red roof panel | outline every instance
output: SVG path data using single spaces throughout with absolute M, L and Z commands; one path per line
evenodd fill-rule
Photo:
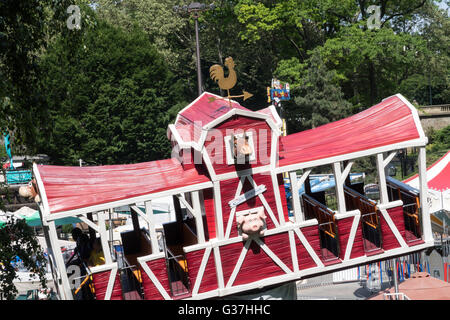
M 406 141 L 415 139 L 420 137 L 412 112 L 405 102 L 396 95 L 386 99 L 382 102 L 366 110 L 347 118 L 334 122 L 309 130 L 281 137 L 281 141 L 279 167 L 342 155 L 383 146 L 386 146 Z
M 184 170 L 178 160 L 174 159 L 162 160 L 135 164 L 119 165 L 111 165 L 87 167 L 74 167 L 43 165 L 38 165 L 37 169 L 42 180 L 51 213 L 60 212 L 107 203 L 163 191 L 210 181 L 206 175 L 199 173 L 196 169 Z

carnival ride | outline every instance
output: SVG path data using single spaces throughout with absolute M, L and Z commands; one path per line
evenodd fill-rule
M 236 102 L 206 92 L 178 113 L 174 124 L 169 125 L 167 133 L 173 147 L 172 158 L 136 164 L 81 167 L 34 165 L 33 170 L 40 198 L 39 207 L 57 291 L 61 299 L 75 299 L 83 286 L 93 299 L 202 299 L 220 297 L 382 260 L 419 251 L 433 245 L 430 217 L 426 203 L 427 187 L 425 177 L 425 147 L 427 143 L 416 109 L 400 94 L 389 97 L 376 105 L 353 116 L 309 130 L 285 136 L 281 134 L 282 121 L 273 106 L 252 112 Z M 76 287 L 67 271 L 56 233 L 55 220 L 75 216 L 84 222 L 99 236 L 106 261 L 103 265 L 84 268 L 82 285 Z M 385 175 L 385 170 L 399 149 L 418 147 L 419 178 L 418 192 L 411 194 L 396 185 L 397 196 Z M 350 184 L 349 173 L 356 158 L 376 156 L 380 201 L 370 200 L 364 193 L 364 187 Z M 311 191 L 308 177 L 314 167 L 327 165 L 333 169 L 338 210 L 331 210 L 321 195 Z M 134 230 L 121 233 L 121 241 L 114 243 L 106 226 L 109 211 L 124 205 L 130 205 Z M 152 200 L 169 196 L 173 198 L 177 220 L 157 227 L 152 212 Z M 290 178 L 292 195 L 297 195 L 302 185 L 306 193 L 292 197 L 292 216 L 289 212 L 282 174 Z M 138 208 L 137 203 L 145 203 L 145 211 Z M 139 225 L 139 216 L 146 222 L 146 226 Z

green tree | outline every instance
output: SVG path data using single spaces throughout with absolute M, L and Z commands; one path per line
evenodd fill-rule
M 37 107 L 38 91 L 35 85 L 36 80 L 39 76 L 37 66 L 39 51 L 45 46 L 46 32 L 45 24 L 46 18 L 45 7 L 50 5 L 51 0 L 27 0 L 15 1 L 9 0 L 0 2 L 0 79 L 0 131 L 8 129 L 15 132 L 16 142 L 23 142 L 30 141 L 34 138 L 33 123 L 33 118 L 41 113 Z
M 80 158 L 89 163 L 106 164 L 139 162 L 159 159 L 169 155 L 170 145 L 166 137 L 166 130 L 169 119 L 173 116 L 173 107 L 182 100 L 178 93 L 176 82 L 160 54 L 155 49 L 144 32 L 137 28 L 127 32 L 95 18 L 95 13 L 91 12 L 92 25 L 83 26 L 72 34 L 57 38 L 42 58 L 40 66 L 44 76 L 41 83 L 48 119 L 39 124 L 41 131 L 39 138 L 40 150 L 48 154 L 56 163 L 76 165 Z
M 21 259 L 24 267 L 36 277 L 38 278 L 43 288 L 47 287 L 45 275 L 45 270 L 46 260 L 32 228 L 27 225 L 24 219 L 15 219 L 10 217 L 3 226 L 0 227 L 0 291 L 6 299 L 10 300 L 14 299 L 17 293 L 17 289 L 13 281 L 17 276 L 17 272 L 11 263 L 17 257 Z
M 346 117 L 352 113 L 352 105 L 343 98 L 343 94 L 337 82 L 336 73 L 328 69 L 317 51 L 309 60 L 304 78 L 302 84 L 293 91 L 294 99 L 288 103 L 284 103 L 286 106 L 286 116 L 288 124 L 288 131 L 291 133 L 319 126 Z
M 259 40 L 251 42 L 239 36 L 243 26 L 238 18 L 239 14 L 236 8 L 239 0 L 215 0 L 216 9 L 204 12 L 199 17 L 199 31 L 201 58 L 201 66 L 203 89 L 210 92 L 222 94 L 216 83 L 209 78 L 209 68 L 214 64 L 222 64 L 229 55 L 236 61 L 236 70 L 238 74 L 238 82 L 233 90 L 237 95 L 243 88 L 255 95 L 245 102 L 245 106 L 251 109 L 259 109 L 267 104 L 266 87 L 270 82 L 278 60 L 278 55 L 284 51 L 278 44 L 278 38 L 274 33 L 267 37 L 262 36 Z M 171 0 L 163 2 L 156 0 L 138 0 L 123 2 L 100 0 L 98 10 L 101 17 L 114 24 L 126 30 L 130 30 L 135 23 L 141 26 L 155 45 L 158 51 L 163 54 L 170 69 L 176 76 L 184 90 L 184 96 L 187 101 L 192 101 L 197 95 L 196 45 L 195 38 L 194 19 L 186 14 L 174 12 L 173 6 L 187 4 L 187 1 Z

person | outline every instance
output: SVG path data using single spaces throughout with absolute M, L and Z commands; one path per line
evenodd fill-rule
M 92 248 L 89 237 L 85 234 L 84 234 L 80 228 L 77 227 L 73 229 L 71 233 L 73 238 L 76 243 L 75 253 L 77 253 L 79 257 L 83 262 L 87 262 L 89 259 Z
M 96 266 L 105 264 L 105 260 L 103 252 L 99 238 L 96 238 L 93 243 L 93 248 L 90 255 L 89 260 L 89 265 L 92 266 Z

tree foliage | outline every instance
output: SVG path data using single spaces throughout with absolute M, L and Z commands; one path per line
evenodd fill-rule
M 9 300 L 14 299 L 17 293 L 17 289 L 13 281 L 17 276 L 17 272 L 11 263 L 17 257 L 21 259 L 24 267 L 32 274 L 39 279 L 42 287 L 46 288 L 45 268 L 46 260 L 32 228 L 27 225 L 24 219 L 15 219 L 10 217 L 4 225 L 0 229 L 0 291 L 3 295 L 3 297 Z
M 171 107 L 183 101 L 177 92 L 176 81 L 161 56 L 149 42 L 146 36 L 138 27 L 128 32 L 104 22 L 96 20 L 92 26 L 86 26 L 66 37 L 59 37 L 48 49 L 41 62 L 42 73 L 46 75 L 41 81 L 42 89 L 46 93 L 45 102 L 49 117 L 41 126 L 40 150 L 50 155 L 56 163 L 77 164 L 79 159 L 96 164 L 128 163 L 153 160 L 167 156 L 170 146 L 165 136 L 166 128 L 171 115 Z
M 56 164 L 76 164 L 79 158 L 94 163 L 122 163 L 156 159 L 169 153 L 165 130 L 177 112 L 197 95 L 196 51 L 194 18 L 173 10 L 173 6 L 188 4 L 185 0 L 135 0 L 125 1 L 99 0 L 89 7 L 89 0 L 57 0 L 40 2 L 41 6 L 36 7 L 36 0 L 14 8 L 11 1 L 2 1 L 2 14 L 12 27 L 7 29 L 8 41 L 18 36 L 17 51 L 2 51 L 0 69 L 8 81 L 3 83 L 0 107 L 17 130 L 18 140 L 34 150 L 48 153 Z M 401 93 L 419 105 L 448 103 L 450 96 L 450 75 L 448 37 L 450 29 L 448 14 L 437 6 L 442 1 L 420 0 L 343 0 L 338 2 L 329 0 L 215 0 L 216 9 L 203 12 L 199 19 L 199 28 L 203 90 L 224 95 L 209 77 L 209 67 L 231 56 L 235 59 L 238 82 L 231 94 L 239 94 L 243 89 L 255 95 L 243 104 L 254 111 L 267 106 L 266 88 L 273 77 L 290 83 L 293 99 L 284 105 L 290 133 L 343 117 L 367 108 L 392 94 Z M 80 6 L 82 15 L 81 30 L 70 30 L 66 27 L 67 7 L 73 3 Z M 368 9 L 372 4 L 380 7 L 380 28 L 370 30 L 368 23 L 374 13 Z M 5 65 L 6 57 L 15 57 L 26 62 L 24 72 L 14 64 Z M 27 82 L 14 81 L 13 73 L 27 75 Z M 21 15 L 27 16 L 29 24 L 21 28 L 18 22 Z M 32 34 L 30 45 L 26 45 L 27 33 Z M 323 94 L 324 88 L 334 94 Z M 18 56 L 17 52 L 29 52 Z
M 293 90 L 294 99 L 292 103 L 286 103 L 286 110 L 288 122 L 288 128 L 289 132 L 294 132 L 301 131 L 305 129 L 312 128 L 334 121 L 338 120 L 351 114 L 352 109 L 352 105 L 343 98 L 343 94 L 337 82 L 336 73 L 328 69 L 318 53 L 309 58 L 305 76 L 301 85 Z

